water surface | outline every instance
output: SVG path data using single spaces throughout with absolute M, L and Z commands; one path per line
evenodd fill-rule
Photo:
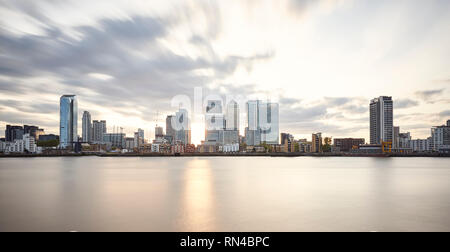
M 110 158 L 92 157 L 56 157 L 52 158 L 14 158 L 0 159 L 0 231 L 450 231 L 450 159 L 436 158 L 300 157 L 296 158 L 244 157 L 181 157 L 177 158 L 159 157 L 144 158 L 136 157 Z

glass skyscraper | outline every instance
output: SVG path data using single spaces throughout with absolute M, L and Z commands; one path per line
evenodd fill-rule
M 77 100 L 75 95 L 63 95 L 60 99 L 60 148 L 69 148 L 69 147 L 73 148 L 75 142 L 78 142 L 78 133 L 77 129 L 78 125 L 78 111 Z

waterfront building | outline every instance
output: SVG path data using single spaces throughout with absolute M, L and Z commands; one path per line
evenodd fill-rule
M 222 151 L 225 153 L 235 153 L 239 152 L 240 147 L 239 144 L 235 143 L 237 144 L 227 144 L 223 145 L 223 147 Z
M 332 147 L 339 148 L 339 152 L 349 152 L 353 149 L 357 149 L 360 145 L 364 145 L 365 143 L 365 139 L 363 138 L 335 138 L 334 141 L 334 146 Z
M 437 151 L 441 149 L 449 149 L 450 147 L 450 126 L 444 125 L 440 126 L 436 126 L 431 129 L 432 150 Z M 448 120 L 447 123 L 448 125 Z
M 160 144 L 155 144 L 155 143 L 151 145 L 151 152 L 154 153 L 159 153 L 160 151 Z
M 131 152 L 134 152 L 135 147 L 134 142 L 135 142 L 133 137 L 126 137 L 125 140 L 125 149 L 126 149 Z
M 400 133 L 398 137 L 398 144 L 397 149 L 409 149 L 411 148 L 410 144 L 411 140 L 411 136 L 410 132 L 405 132 L 407 133 Z
M 95 143 L 102 143 L 103 139 L 103 135 L 107 133 L 107 129 L 106 122 L 105 120 L 98 121 L 100 120 L 94 120 L 92 124 L 93 124 L 93 137 L 92 141 Z
M 78 108 L 77 99 L 75 95 L 63 95 L 60 99 L 60 147 L 64 149 L 67 148 L 74 148 L 74 144 L 78 141 Z
M 16 140 L 17 139 L 21 140 L 23 137 L 24 130 L 22 126 L 18 126 L 6 125 L 5 136 L 5 141 L 8 142 L 12 142 Z
M 370 105 L 370 144 L 381 144 L 384 142 L 393 142 L 393 133 L 394 129 L 393 124 L 393 102 L 392 97 L 383 96 L 371 100 Z
M 125 133 L 107 133 L 103 134 L 103 139 L 102 143 L 109 144 L 111 144 L 111 147 L 114 148 L 118 148 L 122 149 L 125 148 L 126 145 L 125 136 L 126 138 Z
M 28 133 L 23 135 L 24 151 L 26 151 L 30 153 L 36 153 L 37 151 L 37 147 L 36 142 L 34 136 L 32 136 Z
M 44 130 L 39 128 L 38 126 L 24 125 L 23 130 L 23 134 L 28 134 L 36 140 L 38 140 L 40 135 L 44 135 L 45 134 Z
M 82 119 L 82 142 L 89 143 L 91 143 L 93 139 L 93 128 L 92 124 L 91 115 L 88 111 L 84 111 Z
M 281 145 L 283 148 L 283 152 L 295 152 L 295 145 L 294 138 L 291 134 L 285 133 L 281 133 Z
M 410 144 L 410 148 L 415 152 L 427 152 L 431 150 L 430 147 L 430 138 L 428 139 L 419 139 L 411 140 Z
M 319 153 L 322 152 L 322 144 L 323 142 L 322 137 L 322 133 L 313 133 L 312 136 L 312 147 L 311 152 L 315 153 Z

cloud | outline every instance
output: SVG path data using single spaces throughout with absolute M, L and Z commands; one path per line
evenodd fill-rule
M 450 110 L 446 110 L 441 112 L 439 114 L 440 117 L 450 117 Z
M 419 105 L 419 102 L 409 99 L 400 99 L 395 101 L 395 109 L 401 109 L 414 107 Z
M 444 89 L 435 89 L 433 90 L 429 90 L 419 91 L 415 92 L 416 96 L 429 103 L 433 103 L 436 101 L 430 100 L 437 97 L 444 93 Z

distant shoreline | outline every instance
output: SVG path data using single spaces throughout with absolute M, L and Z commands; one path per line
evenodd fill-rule
M 8 155 L 0 154 L 0 158 L 27 158 L 50 157 L 85 157 L 89 156 L 108 157 L 378 157 L 382 158 L 397 157 L 450 157 L 450 154 L 430 153 L 406 154 L 365 154 L 343 153 L 190 153 L 170 154 L 150 153 L 146 154 L 130 153 L 77 153 L 69 153 L 67 154 L 10 154 Z

